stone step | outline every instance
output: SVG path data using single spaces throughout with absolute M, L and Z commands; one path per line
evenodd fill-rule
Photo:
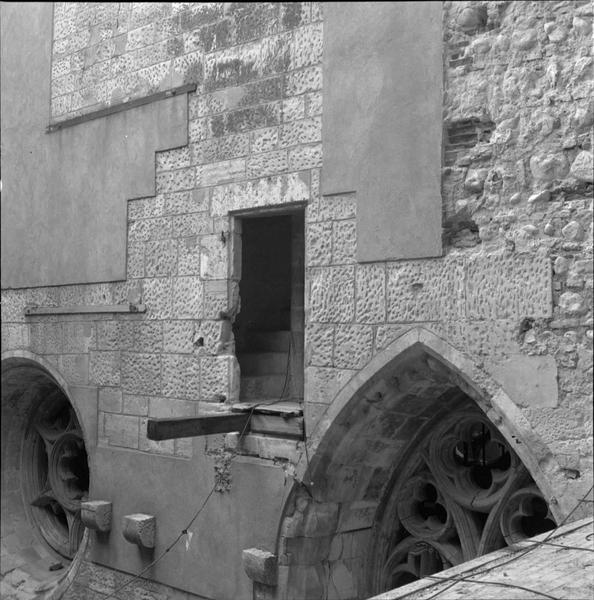
M 240 400 L 245 401 L 251 400 L 274 399 L 280 399 L 282 393 L 285 386 L 285 382 L 286 378 L 285 374 L 273 374 L 271 375 L 262 375 L 246 376 L 241 378 L 240 396 Z M 285 393 L 289 392 L 289 386 L 287 381 Z
M 253 375 L 284 374 L 288 366 L 288 352 L 254 352 L 242 354 L 238 357 L 241 368 L 242 375 L 247 376 Z
M 254 352 L 286 352 L 289 350 L 291 331 L 256 331 L 250 333 L 248 337 L 249 345 L 250 350 Z

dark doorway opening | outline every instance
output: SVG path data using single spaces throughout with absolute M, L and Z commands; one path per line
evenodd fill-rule
M 240 402 L 303 401 L 303 335 L 304 323 L 303 300 L 304 278 L 304 213 L 301 209 L 290 213 L 242 217 L 236 219 L 236 231 L 240 237 L 241 278 L 239 287 L 240 295 L 240 310 L 234 322 L 234 332 L 237 356 L 241 370 Z

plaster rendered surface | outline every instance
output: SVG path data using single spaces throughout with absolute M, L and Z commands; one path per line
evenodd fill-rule
M 262 460 L 248 459 L 234 461 L 229 467 L 229 491 L 215 494 L 188 530 L 193 534 L 186 549 L 186 535 L 154 569 L 151 578 L 168 585 L 210 598 L 248 598 L 251 592 L 250 582 L 241 568 L 229 570 L 229 565 L 240 565 L 242 550 L 253 545 L 274 551 L 278 523 L 283 502 L 288 492 L 282 469 Z M 142 513 L 156 516 L 155 541 L 155 554 L 172 542 L 196 513 L 213 487 L 213 455 L 208 455 L 209 445 L 206 437 L 194 441 L 197 458 L 192 461 L 121 451 L 111 448 L 99 448 L 94 455 L 91 467 L 94 475 L 91 493 L 96 498 L 110 498 L 113 506 L 112 525 L 109 538 L 99 535 L 87 556 L 89 560 L 124 571 L 139 572 L 145 565 L 147 558 L 145 551 L 132 545 L 122 537 L 122 520 L 125 515 Z M 258 523 L 257 532 L 250 524 Z
M 357 236 L 356 257 L 359 262 L 440 256 L 442 252 L 440 174 L 442 123 L 442 85 L 441 2 L 349 3 L 326 3 L 324 27 L 324 103 L 323 124 L 324 164 L 322 170 L 322 195 L 357 191 Z

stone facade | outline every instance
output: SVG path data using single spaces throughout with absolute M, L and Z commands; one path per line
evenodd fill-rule
M 50 123 L 55 124 L 190 83 L 197 88 L 188 94 L 188 145 L 155 154 L 155 196 L 128 200 L 126 281 L 2 290 L 2 357 L 38 356 L 71 387 L 93 390 L 90 411 L 96 411 L 96 431 L 87 431 L 97 450 L 149 470 L 201 468 L 200 485 L 185 484 L 183 490 L 203 498 L 225 451 L 240 450 L 231 487 L 247 484 L 237 472 L 246 466 L 276 473 L 259 479 L 270 487 L 211 498 L 210 503 L 228 502 L 237 527 L 275 553 L 274 540 L 255 534 L 240 516 L 243 502 L 256 502 L 263 493 L 275 524 L 280 522 L 287 478 L 303 461 L 304 443 L 250 434 L 243 444 L 233 435 L 157 442 L 146 439 L 147 419 L 224 412 L 238 398 L 238 360 L 225 343 L 226 314 L 236 310 L 240 276 L 234 264 L 233 214 L 257 209 L 305 206 L 305 294 L 304 411 L 306 435 L 318 431 L 307 451 L 313 458 L 338 397 L 407 332 L 425 329 L 466 357 L 473 366 L 464 372 L 487 399 L 507 393 L 543 471 L 563 495 L 558 517 L 564 517 L 592 483 L 592 44 L 592 4 L 588 2 L 444 2 L 444 157 L 442 166 L 443 258 L 357 263 L 357 192 L 322 196 L 323 4 L 318 2 L 274 3 L 54 3 Z M 179 597 L 251 598 L 251 584 L 241 570 L 241 548 L 223 554 L 234 574 L 224 586 L 208 574 L 210 562 L 183 568 L 177 583 L 172 564 L 150 575 L 156 582 L 180 588 Z M 146 313 L 24 316 L 26 306 L 56 307 L 128 304 L 145 304 Z M 121 539 L 96 542 L 92 561 L 133 573 L 146 564 L 139 558 L 120 560 Z M 111 572 L 119 583 L 121 574 L 89 562 L 69 595 L 78 599 L 112 589 L 87 583 L 98 572 Z M 349 532 L 350 559 L 362 558 L 367 537 L 349 524 L 347 511 L 340 514 L 342 532 Z M 186 517 L 172 517 L 160 538 L 158 516 L 156 551 L 161 553 Z M 341 586 L 355 567 L 337 557 L 330 569 Z M 153 510 L 135 505 L 136 489 L 129 489 L 127 514 L 114 503 L 114 517 Z M 168 598 L 170 592 L 147 583 L 138 593 Z M 170 489 L 167 503 L 186 504 L 182 490 Z M 347 583 L 343 594 L 333 590 L 328 597 L 350 597 Z M 216 527 L 226 508 L 211 514 Z M 91 472 L 107 463 L 91 458 Z M 206 534 L 203 552 L 216 534 Z M 126 478 L 113 474 L 115 486 Z M 339 518 L 325 513 L 320 521 Z M 152 485 L 165 485 L 156 475 Z

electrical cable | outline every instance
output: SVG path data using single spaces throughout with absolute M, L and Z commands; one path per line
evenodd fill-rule
M 205 507 L 208 501 L 215 491 L 217 483 L 216 480 L 200 507 L 195 513 L 187 525 L 167 548 L 154 560 L 141 571 L 108 595 L 106 596 L 104 600 L 108 600 L 111 598 L 116 598 L 116 595 L 143 575 L 162 560 L 188 532 L 188 530 L 203 510 Z M 257 404 L 251 407 L 249 416 L 241 432 L 239 438 L 241 440 L 245 434 L 254 411 L 260 405 Z
M 534 542 L 532 546 L 513 556 L 507 560 L 474 572 L 466 577 L 454 578 L 455 577 L 448 578 L 442 577 L 426 576 L 430 578 L 454 581 L 452 584 L 424 599 L 425 600 L 433 600 L 443 593 L 449 590 L 459 583 L 465 581 L 472 581 L 472 577 L 486 573 L 496 568 L 498 569 L 503 566 L 514 562 L 531 551 L 548 541 L 555 531 L 566 523 L 571 516 L 579 507 L 583 503 L 587 501 L 586 497 L 591 493 L 594 488 L 593 484 L 580 500 L 579 499 L 574 507 L 566 516 L 557 527 L 551 530 L 543 540 Z M 540 593 L 533 590 L 529 590 L 535 593 Z

